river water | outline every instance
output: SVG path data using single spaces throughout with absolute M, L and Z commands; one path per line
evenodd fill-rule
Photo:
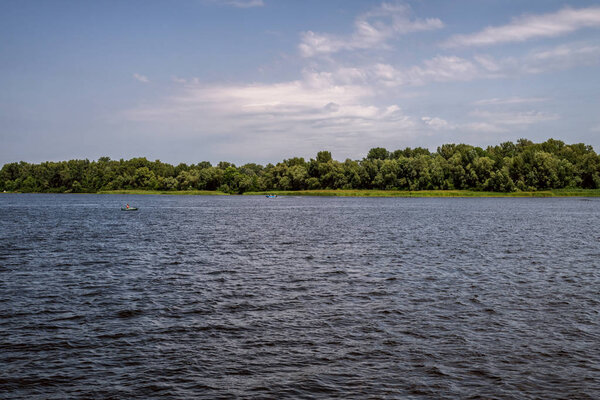
M 0 194 L 0 397 L 4 399 L 122 398 L 280 399 L 284 398 L 517 399 L 600 399 L 600 199 L 473 198 L 469 199 L 342 198 L 235 196 L 156 196 Z M 119 208 L 127 202 L 140 208 L 138 212 L 122 212 Z

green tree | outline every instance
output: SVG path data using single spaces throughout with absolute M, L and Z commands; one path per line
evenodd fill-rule
M 296 164 L 289 168 L 287 175 L 290 181 L 290 186 L 292 190 L 301 190 L 306 188 L 306 181 L 308 177 L 308 172 L 306 168 L 303 164 Z
M 157 179 L 154 174 L 147 166 L 137 168 L 134 174 L 133 179 L 133 186 L 137 188 L 147 189 L 151 189 L 151 183 Z
M 377 147 L 375 148 L 371 148 L 368 153 L 366 158 L 369 160 L 385 160 L 389 158 L 390 157 L 390 153 L 385 148 L 381 147 Z
M 332 161 L 332 157 L 331 152 L 327 151 L 321 151 L 317 153 L 317 157 L 316 160 L 318 163 L 326 163 L 330 161 Z

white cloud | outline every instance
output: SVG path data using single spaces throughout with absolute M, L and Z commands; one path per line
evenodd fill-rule
M 459 127 L 465 130 L 469 131 L 485 133 L 502 133 L 525 129 L 535 124 L 551 121 L 559 119 L 559 115 L 557 114 L 535 111 L 512 111 L 514 112 L 501 111 L 489 112 L 491 111 L 474 110 L 468 114 L 472 122 L 463 123 Z M 493 102 L 488 104 L 509 104 L 511 103 Z
M 420 84 L 432 81 L 438 82 L 451 81 L 468 81 L 479 75 L 479 69 L 473 62 L 456 56 L 437 56 L 429 60 L 425 60 L 422 67 L 417 66 L 412 68 L 407 72 L 408 80 L 413 84 Z
M 471 115 L 479 118 L 486 119 L 495 123 L 505 125 L 528 125 L 540 122 L 555 120 L 559 117 L 557 114 L 547 113 L 537 111 L 515 112 L 493 112 L 476 110 L 471 113 Z
M 176 83 L 184 84 L 188 82 L 187 81 L 186 79 L 175 76 L 172 76 L 171 80 Z
M 261 156 L 272 157 L 280 154 L 286 149 L 295 154 L 313 154 L 320 149 L 334 148 L 347 155 L 358 157 L 365 147 L 380 145 L 396 146 L 398 142 L 417 134 L 419 129 L 423 129 L 417 120 L 404 114 L 399 106 L 394 104 L 378 105 L 374 100 L 376 93 L 370 86 L 338 82 L 332 73 L 304 71 L 302 79 L 271 84 L 229 85 L 205 85 L 189 83 L 180 89 L 176 95 L 158 102 L 152 106 L 143 106 L 125 113 L 129 120 L 148 123 L 155 127 L 164 126 L 166 131 L 197 138 L 201 137 L 209 141 L 228 139 L 228 146 L 242 155 L 250 149 L 260 148 Z M 354 75 L 358 71 L 348 71 L 349 75 Z
M 600 63 L 600 46 L 587 43 L 570 43 L 556 46 L 542 50 L 541 49 L 535 50 L 519 58 L 507 57 L 496 60 L 487 55 L 485 59 L 494 64 L 498 68 L 492 73 L 486 73 L 487 77 L 513 77 L 521 75 L 546 73 L 551 71 L 562 70 L 584 66 L 596 65 Z
M 203 0 L 206 2 L 214 3 L 227 6 L 231 6 L 239 8 L 245 8 L 262 7 L 265 5 L 263 0 Z
M 473 78 L 499 78 L 514 77 L 531 74 L 537 74 L 585 66 L 595 65 L 600 63 L 600 46 L 588 43 L 570 43 L 560 45 L 545 49 L 538 49 L 531 51 L 527 54 L 518 58 L 514 57 L 507 57 L 496 59 L 490 56 L 477 56 L 473 58 L 481 68 L 480 73 Z
M 537 50 L 519 58 L 509 57 L 496 59 L 488 55 L 477 55 L 470 59 L 454 56 L 446 56 L 438 55 L 425 61 L 420 65 L 404 68 L 398 68 L 388 64 L 376 64 L 368 68 L 368 76 L 377 81 L 382 85 L 388 87 L 425 85 L 434 82 L 450 82 L 471 81 L 481 79 L 489 79 L 508 78 L 531 74 L 538 74 L 558 70 L 562 70 L 582 66 L 600 64 L 600 46 L 583 43 L 572 43 L 543 50 Z
M 382 84 L 389 87 L 407 85 L 423 85 L 434 82 L 469 81 L 475 79 L 480 78 L 484 75 L 479 66 L 472 61 L 455 56 L 438 56 L 425 60 L 422 65 L 409 67 L 404 69 L 399 69 L 387 64 L 376 64 L 372 69 L 372 75 Z
M 406 79 L 402 71 L 389 64 L 377 64 L 370 68 L 370 72 L 382 85 L 390 87 L 399 86 L 407 84 Z
M 470 116 L 480 120 L 479 124 L 487 124 L 488 127 L 495 127 L 502 130 L 507 127 L 521 126 L 526 126 L 543 122 L 557 120 L 560 116 L 552 113 L 548 113 L 537 111 L 500 112 L 495 112 L 476 110 L 470 113 Z
M 416 19 L 410 19 L 411 10 L 407 5 L 383 3 L 380 6 L 356 18 L 354 25 L 354 32 L 349 36 L 339 36 L 323 33 L 317 33 L 310 31 L 302 33 L 299 48 L 301 55 L 305 57 L 311 57 L 319 55 L 325 55 L 345 50 L 369 49 L 369 48 L 385 46 L 385 42 L 396 36 L 413 32 L 437 29 L 441 28 L 445 25 L 438 18 Z
M 491 56 L 487 55 L 476 55 L 473 59 L 477 64 L 490 74 L 501 74 L 503 68 L 502 65 L 495 61 Z
M 514 19 L 507 25 L 486 28 L 479 32 L 471 34 L 453 36 L 441 45 L 448 47 L 469 46 L 485 46 L 513 42 L 521 42 L 537 38 L 555 37 L 567 34 L 583 28 L 600 27 L 600 7 L 595 6 L 587 8 L 576 9 L 566 8 L 553 13 L 537 15 L 525 15 Z
M 518 60 L 510 59 L 495 60 L 488 56 L 475 56 L 472 60 L 456 56 L 446 56 L 438 55 L 430 59 L 424 60 L 422 64 L 402 69 L 398 69 L 390 65 L 378 64 L 373 68 L 375 76 L 386 86 L 399 86 L 403 85 L 416 86 L 426 85 L 435 82 L 464 82 L 482 79 L 488 79 L 505 78 L 511 76 L 517 76 L 524 72 L 517 69 Z
M 547 50 L 542 50 L 534 52 L 525 58 L 525 71 L 533 73 L 544 72 L 550 70 L 566 69 L 579 66 L 592 65 L 600 63 L 600 46 L 588 44 L 567 44 L 557 46 Z
M 235 7 L 242 8 L 262 7 L 265 5 L 264 4 L 263 0 L 232 0 L 230 1 L 226 1 L 226 3 Z
M 512 97 L 508 98 L 494 98 L 478 100 L 472 104 L 477 105 L 483 106 L 490 105 L 512 105 L 517 104 L 536 103 L 543 102 L 548 100 L 547 98 L 539 97 L 531 97 L 527 98 L 519 97 Z
M 514 111 L 516 105 L 543 102 L 545 98 L 521 97 L 484 99 L 474 103 L 485 110 L 475 110 L 462 118 L 446 120 L 435 116 L 414 117 L 405 114 L 395 100 L 402 95 L 400 87 L 420 86 L 438 82 L 456 82 L 513 77 L 600 62 L 600 46 L 588 43 L 573 43 L 532 51 L 524 56 L 497 58 L 482 53 L 468 58 L 451 55 L 437 55 L 412 66 L 397 66 L 382 62 L 360 66 L 342 66 L 330 59 L 329 70 L 316 70 L 321 60 L 310 60 L 313 69 L 305 69 L 298 79 L 274 83 L 234 84 L 203 84 L 196 78 L 172 77 L 174 94 L 168 98 L 158 99 L 154 104 L 141 106 L 125 113 L 129 120 L 148 124 L 166 135 L 176 135 L 211 145 L 222 142 L 228 157 L 238 154 L 244 158 L 250 150 L 256 158 L 271 159 L 286 153 L 293 155 L 307 155 L 323 149 L 336 149 L 344 155 L 360 157 L 366 148 L 377 146 L 397 148 L 411 140 L 420 140 L 424 137 L 454 134 L 458 132 L 491 133 L 513 132 L 540 123 L 558 119 L 559 115 L 527 110 Z M 410 19 L 408 7 L 383 3 L 380 7 L 357 18 L 354 33 L 347 37 L 307 32 L 303 35 L 300 50 L 304 56 L 325 55 L 341 51 L 385 46 L 387 41 L 400 34 L 442 27 L 442 21 Z M 150 82 L 147 77 L 135 73 L 135 78 L 143 82 Z
M 488 122 L 474 122 L 468 123 L 462 125 L 461 127 L 466 130 L 475 132 L 490 133 L 500 133 L 507 132 L 507 129 L 493 124 Z
M 138 74 L 139 73 L 134 73 L 133 76 L 133 78 L 140 82 L 145 83 L 149 83 L 149 79 L 146 76 Z
M 453 129 L 455 128 L 446 121 L 446 120 L 436 117 L 422 117 L 421 120 L 428 126 L 435 130 L 449 129 Z
M 230 85 L 207 86 L 193 83 L 186 86 L 185 91 L 169 99 L 166 104 L 156 108 L 139 110 L 135 115 L 147 118 L 189 114 L 191 118 L 195 113 L 210 109 L 210 113 L 240 117 L 246 116 L 270 118 L 277 116 L 293 119 L 320 119 L 324 116 L 353 116 L 366 118 L 376 116 L 377 108 L 361 106 L 361 99 L 369 97 L 374 93 L 368 87 L 352 85 L 335 85 L 330 73 L 305 72 L 302 80 L 270 84 Z

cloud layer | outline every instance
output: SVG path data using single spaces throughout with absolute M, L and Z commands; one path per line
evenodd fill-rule
M 386 60 L 394 38 L 407 33 L 439 29 L 445 24 L 438 18 L 421 19 L 413 16 L 409 7 L 404 5 L 384 3 L 355 19 L 353 33 L 345 36 L 307 31 L 302 34 L 298 48 L 303 66 L 301 74 L 297 79 L 268 83 L 253 83 L 207 84 L 196 78 L 170 77 L 175 86 L 174 94 L 149 105 L 140 106 L 125 113 L 129 120 L 147 123 L 181 135 L 203 138 L 206 143 L 225 141 L 228 153 L 244 155 L 251 149 L 258 157 L 271 158 L 286 154 L 312 154 L 324 148 L 333 148 L 348 156 L 360 156 L 368 147 L 385 146 L 395 148 L 412 143 L 439 142 L 441 137 L 465 137 L 477 141 L 477 136 L 518 134 L 534 126 L 559 120 L 563 116 L 543 109 L 549 98 L 541 95 L 518 95 L 467 100 L 450 114 L 422 111 L 405 112 L 410 106 L 409 97 L 402 97 L 407 90 L 419 91 L 453 85 L 458 88 L 468 82 L 514 79 L 582 66 L 600 64 L 600 46 L 591 41 L 554 44 L 523 51 L 518 56 L 502 53 L 476 53 L 468 56 L 452 54 L 450 47 L 475 46 L 559 35 L 587 26 L 595 26 L 600 17 L 600 7 L 576 10 L 564 9 L 553 13 L 515 18 L 509 25 L 493 28 L 469 35 L 452 36 L 446 49 L 435 48 L 433 53 L 410 66 Z M 361 64 L 353 64 L 342 52 L 360 53 L 381 50 L 376 58 L 358 58 Z M 149 82 L 145 76 L 134 74 L 135 78 L 143 82 Z
M 264 4 L 263 0 L 228 0 L 230 1 L 225 1 L 226 4 L 231 5 L 235 7 L 242 8 L 262 7 L 265 5 Z
M 411 12 L 408 6 L 400 4 L 383 3 L 382 5 L 356 18 L 354 25 L 354 32 L 348 36 L 339 36 L 309 31 L 305 32 L 301 35 L 301 42 L 298 47 L 303 57 L 310 57 L 335 53 L 341 51 L 361 50 L 385 46 L 387 41 L 397 36 L 413 32 L 439 29 L 445 26 L 439 18 L 429 18 L 425 19 L 411 18 Z
M 414 129 L 420 122 L 403 114 L 399 106 L 394 104 L 380 106 L 372 104 L 375 93 L 368 85 L 338 84 L 332 74 L 305 71 L 301 80 L 271 84 L 231 85 L 215 85 L 187 84 L 182 92 L 157 105 L 140 107 L 127 113 L 130 120 L 177 126 L 179 131 L 208 136 L 234 133 L 238 144 L 245 143 L 249 145 L 254 142 L 268 143 L 268 147 L 280 150 L 289 145 L 310 152 L 324 146 L 333 146 L 347 152 L 363 143 L 391 142 L 402 129 Z M 240 152 L 249 147 L 240 146 Z
M 515 18 L 508 25 L 493 27 L 488 27 L 479 32 L 463 35 L 454 35 L 442 44 L 446 47 L 473 46 L 489 46 L 503 43 L 520 42 L 538 38 L 556 37 L 570 33 L 582 28 L 600 27 L 600 6 L 579 9 L 565 8 L 557 12 L 539 15 L 528 15 Z
M 544 49 L 532 51 L 520 57 L 505 57 L 497 58 L 490 55 L 482 54 L 467 58 L 455 56 L 438 55 L 430 59 L 424 60 L 422 64 L 406 68 L 398 68 L 389 64 L 376 64 L 370 68 L 370 74 L 387 86 L 418 86 L 436 82 L 450 82 L 471 81 L 485 79 L 516 78 L 520 76 L 532 74 L 539 74 L 551 71 L 567 69 L 580 66 L 594 65 L 600 63 L 600 46 L 587 43 L 570 43 Z
M 134 79 L 140 82 L 145 83 L 149 83 L 149 81 L 148 77 L 137 73 L 135 73 L 132 75 Z
M 203 0 L 203 1 L 215 4 L 234 7 L 239 8 L 245 8 L 262 7 L 266 6 L 263 0 Z

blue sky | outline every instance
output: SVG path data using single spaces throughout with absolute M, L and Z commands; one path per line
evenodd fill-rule
M 293 156 L 314 157 L 317 151 L 330 149 L 335 159 L 362 158 L 371 147 L 399 148 L 421 146 L 434 149 L 444 143 L 466 143 L 485 146 L 525 137 L 538 142 L 551 137 L 570 143 L 585 142 L 600 151 L 600 4 L 596 1 L 445 0 L 397 1 L 303 0 L 59 1 L 1 0 L 0 5 L 0 164 L 16 161 L 36 162 L 108 156 L 114 159 L 142 156 L 173 163 L 228 160 L 239 164 L 276 162 Z

